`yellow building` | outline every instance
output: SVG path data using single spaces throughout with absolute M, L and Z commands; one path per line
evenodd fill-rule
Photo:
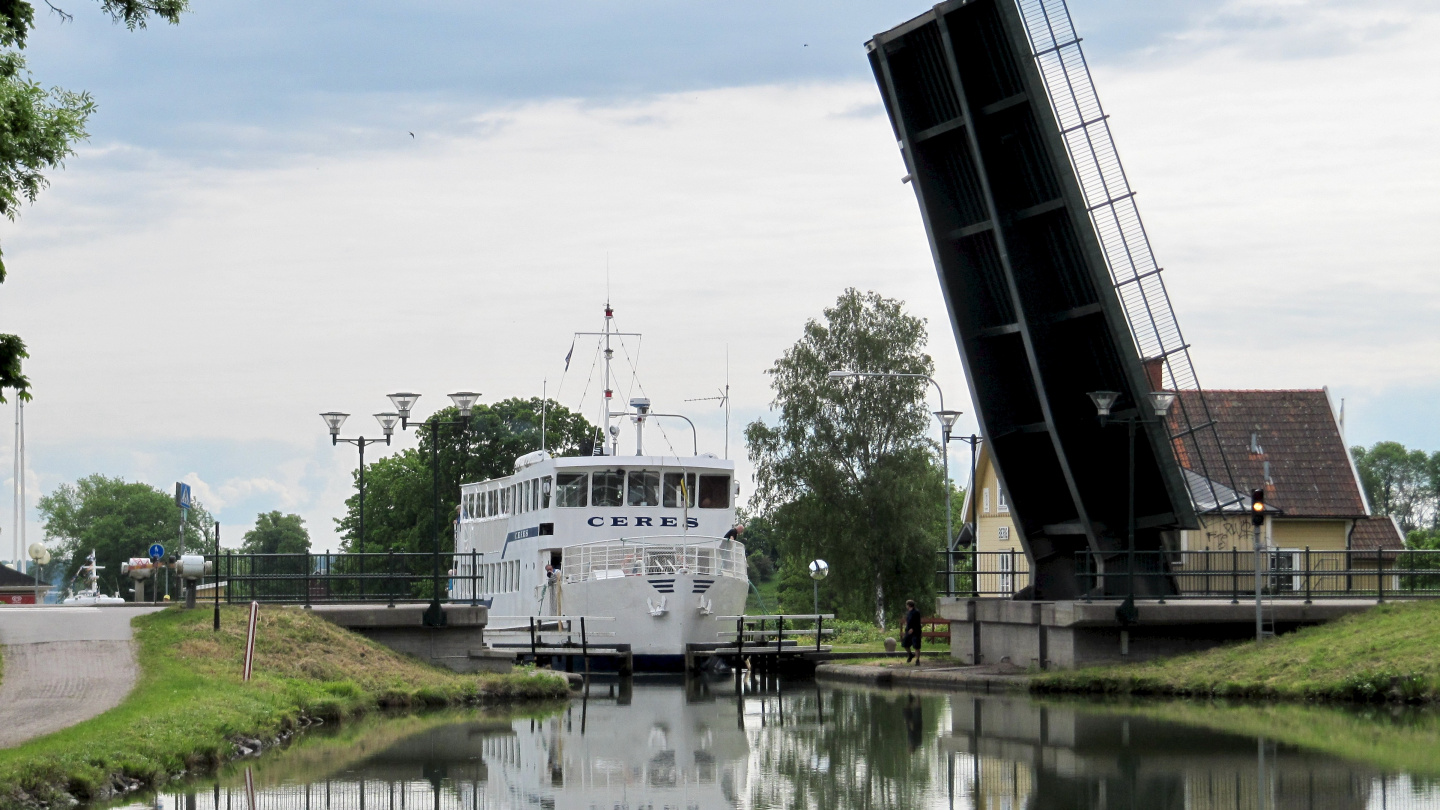
M 1264 487 L 1268 514 L 1261 531 L 1267 559 L 1261 563 L 1272 571 L 1271 590 L 1277 593 L 1304 591 L 1307 585 L 1315 592 L 1372 594 L 1379 585 L 1373 572 L 1381 566 L 1394 567 L 1397 552 L 1404 547 L 1403 536 L 1391 518 L 1372 516 L 1326 389 L 1307 390 L 1206 390 L 1205 403 L 1225 452 L 1223 461 L 1214 447 L 1202 448 L 1201 458 L 1185 454 L 1185 443 L 1175 443 L 1193 495 L 1202 512 L 1214 494 L 1231 501 L 1237 493 L 1218 481 L 1233 480 L 1245 501 L 1201 516 L 1199 529 L 1177 532 L 1169 544 L 1176 585 L 1182 592 L 1225 591 L 1234 571 L 1254 571 L 1252 527 L 1248 507 L 1250 490 Z M 1009 596 L 1028 585 L 1028 567 L 1018 532 L 987 448 L 983 444 L 976 461 L 975 481 L 966 498 L 963 514 L 978 552 L 979 596 Z M 1183 406 L 1193 415 L 1202 411 L 1196 392 L 1181 392 L 1172 413 Z M 1386 588 L 1398 587 L 1398 578 L 1386 576 Z

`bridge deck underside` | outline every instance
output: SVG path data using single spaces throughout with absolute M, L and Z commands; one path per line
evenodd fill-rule
M 1123 566 L 1128 518 L 1129 439 L 1124 421 L 1159 383 L 1139 356 L 1016 9 L 1011 0 L 976 0 L 944 4 L 870 42 L 872 65 L 915 188 L 977 414 L 1035 572 L 1034 598 L 1060 599 L 1077 597 L 1076 561 L 1087 546 L 1111 564 Z M 1195 524 L 1194 512 L 1165 427 L 1152 418 L 1137 424 L 1134 442 L 1136 549 L 1159 550 L 1166 531 Z M 1114 421 L 1102 427 L 1088 391 L 1119 391 Z

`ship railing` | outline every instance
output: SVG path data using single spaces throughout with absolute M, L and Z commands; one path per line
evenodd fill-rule
M 593 542 L 565 548 L 561 571 L 565 583 L 621 578 L 629 576 L 673 576 L 683 570 L 697 576 L 712 576 L 748 580 L 745 544 L 720 538 L 691 535 L 675 535 Z

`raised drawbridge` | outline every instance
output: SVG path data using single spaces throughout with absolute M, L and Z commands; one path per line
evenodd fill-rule
M 979 419 L 1032 565 L 1031 599 L 1073 599 L 1093 589 L 1117 594 L 1125 578 L 1091 576 L 1125 569 L 1129 512 L 1129 442 L 1123 421 L 1137 417 L 1133 462 L 1136 551 L 1163 551 L 1178 529 L 1198 527 L 1198 515 L 1237 504 L 1235 486 L 1152 250 L 1064 0 L 953 0 L 872 39 L 866 47 L 918 201 Z M 1179 399 L 1165 420 L 1143 406 L 1150 391 L 1197 391 Z M 1119 392 L 1110 423 L 1102 426 L 1089 392 Z M 1141 596 L 1174 588 L 1160 570 L 1136 578 Z M 1141 554 L 1146 566 L 1164 565 L 1163 555 Z

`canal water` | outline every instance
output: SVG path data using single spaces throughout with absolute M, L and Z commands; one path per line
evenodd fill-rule
M 585 697 L 520 713 L 461 712 L 368 721 L 327 733 L 311 733 L 287 750 L 230 768 L 223 774 L 116 807 L 173 810 L 392 810 L 515 808 L 574 810 L 707 810 L 711 808 L 963 808 L 967 810 L 1399 810 L 1440 807 L 1440 720 L 1435 715 L 1386 709 L 1366 712 L 1275 706 L 1042 702 L 1019 696 L 877 690 L 814 682 L 648 681 L 637 678 L 633 684 L 594 682 Z

